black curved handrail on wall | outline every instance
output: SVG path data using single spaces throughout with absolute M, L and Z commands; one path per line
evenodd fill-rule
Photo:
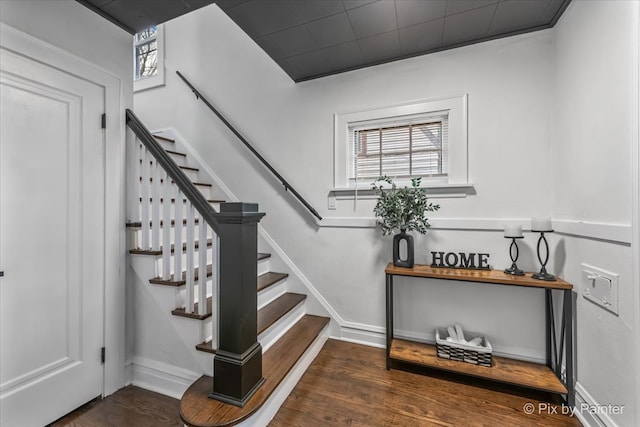
M 322 218 L 318 212 L 296 191 L 268 161 L 261 155 L 233 125 L 202 95 L 178 70 L 176 73 L 193 92 L 197 99 L 201 100 L 236 136 L 262 163 L 281 183 L 284 187 L 286 191 L 290 191 L 307 209 L 313 215 L 320 220 L 322 220 Z

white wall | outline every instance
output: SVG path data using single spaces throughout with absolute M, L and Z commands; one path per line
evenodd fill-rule
M 638 398 L 633 381 L 638 357 L 634 348 L 634 310 L 638 310 L 638 302 L 634 298 L 635 289 L 639 284 L 633 282 L 633 263 L 631 246 L 632 184 L 632 123 L 638 119 L 632 117 L 633 89 L 633 48 L 637 46 L 637 3 L 625 1 L 595 2 L 572 2 L 556 26 L 554 42 L 554 97 L 551 134 L 554 190 L 553 213 L 554 218 L 600 224 L 620 224 L 629 227 L 627 243 L 603 241 L 567 235 L 560 238 L 566 254 L 561 272 L 565 278 L 577 286 L 577 377 L 581 387 L 588 391 L 595 402 L 602 404 L 626 405 L 623 414 L 601 417 L 609 423 L 614 422 L 621 426 L 638 425 Z M 616 316 L 596 306 L 580 296 L 586 284 L 582 278 L 580 266 L 583 262 L 620 274 L 620 315 Z
M 131 35 L 106 20 L 73 0 L 43 0 L 39 1 L 19 0 L 1 0 L 0 5 L 0 18 L 2 24 L 12 28 L 11 35 L 18 29 L 21 38 L 23 33 L 37 45 L 60 62 L 66 61 L 73 62 L 72 66 L 65 62 L 60 68 L 65 69 L 99 70 L 99 80 L 93 81 L 105 87 L 105 109 L 108 118 L 105 132 L 106 196 L 105 228 L 106 246 L 105 292 L 105 337 L 106 355 L 104 393 L 110 394 L 124 385 L 125 337 L 125 236 L 123 228 L 124 218 L 124 159 L 125 137 L 124 109 L 133 106 Z M 47 205 L 45 209 L 56 208 Z
M 540 165 L 548 164 L 552 74 L 552 33 L 548 31 L 506 39 L 296 84 L 214 5 L 165 24 L 167 87 L 136 93 L 136 112 L 150 128 L 175 126 L 240 199 L 258 202 L 267 215 L 261 223 L 346 322 L 375 331 L 381 338 L 384 321 L 384 268 L 391 255 L 390 237 L 383 238 L 372 228 L 317 228 L 311 218 L 215 119 L 197 101 L 175 74 L 178 69 L 190 78 L 324 216 L 371 216 L 374 200 L 360 201 L 355 213 L 352 201 L 340 201 L 337 212 L 326 209 L 328 191 L 333 185 L 333 113 L 452 95 L 469 94 L 469 174 L 478 195 L 461 198 L 437 200 L 444 207 L 432 217 L 446 220 L 453 227 L 501 229 L 504 218 L 526 219 L 538 215 L 550 215 L 551 174 L 540 172 Z M 459 320 L 472 329 L 487 333 L 500 350 L 539 360 L 543 358 L 542 295 L 531 295 L 518 289 L 431 285 L 421 281 L 407 298 L 398 295 L 399 313 L 403 304 L 417 304 L 398 318 L 398 327 L 416 336 L 433 336 L 433 328 Z M 416 238 L 417 262 L 427 263 L 427 249 L 489 251 L 492 264 L 501 269 L 508 264 L 507 245 L 500 232 L 435 230 L 426 238 Z M 522 265 L 533 268 L 533 252 L 523 247 Z M 505 322 L 485 315 L 498 312 L 519 322 Z M 525 240 L 525 246 L 535 244 L 532 238 Z M 467 300 L 468 304 L 456 304 L 457 299 Z M 441 300 L 431 299 L 435 291 Z
M 428 250 L 484 251 L 491 254 L 490 262 L 496 269 L 508 266 L 508 246 L 500 230 L 508 219 L 527 225 L 529 217 L 553 215 L 558 232 L 551 238 L 552 256 L 549 270 L 581 287 L 580 263 L 587 262 L 621 274 L 621 316 L 615 318 L 578 297 L 578 380 L 599 403 L 628 404 L 628 409 L 614 420 L 622 425 L 633 425 L 633 376 L 624 374 L 633 368 L 632 317 L 630 250 L 631 185 L 628 95 L 630 82 L 628 2 L 573 2 L 556 29 L 503 39 L 296 84 L 215 5 L 166 23 L 167 86 L 135 94 L 136 112 L 150 128 L 175 126 L 240 199 L 258 202 L 267 215 L 261 223 L 338 313 L 346 334 L 379 343 L 384 331 L 384 267 L 391 257 L 390 239 L 371 228 L 318 227 L 308 214 L 204 107 L 175 76 L 176 69 L 184 73 L 325 217 L 370 217 L 374 200 L 338 201 L 337 211 L 327 210 L 327 196 L 333 184 L 333 114 L 418 100 L 464 94 L 469 94 L 469 176 L 476 193 L 463 198 L 435 199 L 443 208 L 432 215 L 434 228 L 426 237 L 416 237 L 417 263 L 426 263 Z M 498 351 L 537 361 L 544 359 L 543 306 L 541 291 L 414 280 L 397 280 L 396 327 L 411 336 L 430 338 L 434 327 L 459 321 L 468 329 L 486 333 Z M 530 271 L 538 268 L 535 256 L 536 235 L 527 234 L 521 246 L 520 266 Z M 604 163 L 609 167 L 596 176 L 591 172 Z M 373 332 L 368 338 L 355 332 L 359 328 Z

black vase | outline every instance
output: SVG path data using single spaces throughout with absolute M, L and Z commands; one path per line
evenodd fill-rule
M 393 239 L 393 262 L 394 266 L 412 268 L 414 264 L 414 244 L 413 237 L 405 232 L 406 231 L 402 229 L 400 233 L 395 235 Z M 405 240 L 407 249 L 406 259 L 400 259 L 400 244 L 402 240 Z

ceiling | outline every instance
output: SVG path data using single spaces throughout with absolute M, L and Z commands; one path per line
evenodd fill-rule
M 277 63 L 296 82 L 489 40 L 553 27 L 571 0 L 76 0 L 133 33 L 152 25 L 160 23 L 214 2 Z

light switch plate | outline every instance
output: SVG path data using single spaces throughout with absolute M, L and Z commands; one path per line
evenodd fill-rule
M 328 198 L 328 209 L 331 210 L 336 210 L 336 199 L 335 195 L 330 195 Z
M 582 273 L 584 285 L 582 295 L 586 299 L 617 315 L 619 314 L 618 297 L 619 275 L 587 264 L 582 264 Z

